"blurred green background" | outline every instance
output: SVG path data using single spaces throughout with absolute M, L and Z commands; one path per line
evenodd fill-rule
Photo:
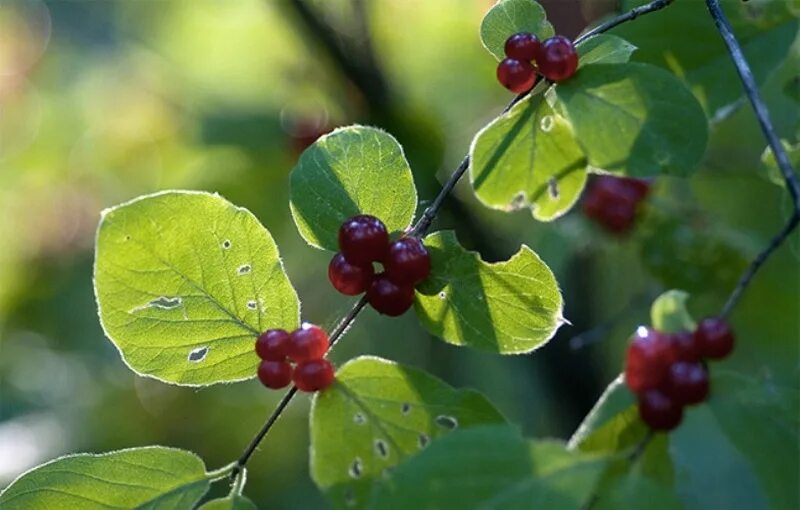
M 133 2 L 6 0 L 0 2 L 0 441 L 0 488 L 31 466 L 65 453 L 161 444 L 194 450 L 214 469 L 235 459 L 281 396 L 253 382 L 199 389 L 178 388 L 133 375 L 99 328 L 92 288 L 93 237 L 100 210 L 144 193 L 173 188 L 211 190 L 254 212 L 277 239 L 287 271 L 303 300 L 303 318 L 330 328 L 353 303 L 334 292 L 325 278 L 329 254 L 307 247 L 294 228 L 288 209 L 288 175 L 303 145 L 321 131 L 355 122 L 380 126 L 395 134 L 406 149 L 424 207 L 466 151 L 473 136 L 511 97 L 494 79 L 495 62 L 480 45 L 477 28 L 492 0 L 165 1 Z M 565 296 L 568 325 L 547 346 L 529 356 L 500 357 L 452 347 L 424 333 L 412 312 L 391 322 L 367 309 L 332 356 L 337 363 L 366 352 L 427 369 L 454 385 L 481 389 L 526 435 L 568 437 L 606 385 L 619 371 L 627 337 L 636 324 L 648 322 L 649 303 L 663 288 L 678 287 L 692 291 L 691 309 L 701 316 L 719 309 L 745 263 L 777 230 L 790 205 L 782 189 L 769 181 L 759 159 L 765 145 L 749 108 L 737 106 L 716 119 L 706 162 L 690 180 L 660 179 L 634 234 L 624 238 L 609 236 L 587 222 L 578 209 L 552 224 L 536 223 L 526 210 L 508 214 L 478 206 L 468 186 L 461 186 L 440 217 L 438 227 L 455 229 L 463 243 L 490 260 L 504 259 L 526 242 L 555 270 Z M 795 234 L 765 267 L 732 317 L 741 342 L 727 366 L 797 387 L 800 302 L 800 242 Z M 247 494 L 263 508 L 318 508 L 325 504 L 308 477 L 307 396 L 295 400 L 251 461 Z M 763 87 L 782 138 L 798 141 L 798 42 Z M 615 8 L 615 1 L 553 0 L 542 2 L 559 33 L 574 36 L 590 21 Z M 658 28 L 657 13 L 647 19 Z

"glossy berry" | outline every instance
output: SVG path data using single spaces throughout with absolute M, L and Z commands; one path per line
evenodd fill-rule
M 680 361 L 672 364 L 669 370 L 665 387 L 665 391 L 669 397 L 679 404 L 684 405 L 696 404 L 705 400 L 708 395 L 709 389 L 709 378 L 706 368 L 699 362 L 682 362 Z
M 696 362 L 700 360 L 700 353 L 693 333 L 688 331 L 682 331 L 669 334 L 669 339 L 674 356 L 673 356 L 676 361 L 690 362 Z
M 382 314 L 390 316 L 399 316 L 409 309 L 413 303 L 414 297 L 414 289 L 412 285 L 406 284 L 398 284 L 389 279 L 385 274 L 380 274 L 374 279 L 369 288 L 366 295 L 369 304 L 377 311 Z
M 294 371 L 293 378 L 295 384 L 300 391 L 311 392 L 323 390 L 330 386 L 334 380 L 334 369 L 331 363 L 325 359 L 320 358 L 302 362 L 297 365 Z
M 526 92 L 532 88 L 536 81 L 536 73 L 534 68 L 529 62 L 518 60 L 511 58 L 506 58 L 500 62 L 497 68 L 497 78 L 500 83 L 509 90 L 518 94 Z
M 405 237 L 391 243 L 384 262 L 386 276 L 396 283 L 415 285 L 427 278 L 430 273 L 431 267 L 430 255 L 420 239 L 412 237 Z
M 539 71 L 548 79 L 554 81 L 560 81 L 571 77 L 576 71 L 578 64 L 578 57 L 577 52 L 573 44 L 568 38 L 557 35 L 542 42 L 536 54 L 536 61 Z
M 668 368 L 674 360 L 670 347 L 670 343 L 664 334 L 641 325 L 636 331 L 632 338 L 626 354 L 625 377 L 625 382 L 633 392 L 638 394 L 659 387 L 666 378 Z
M 257 338 L 255 346 L 256 353 L 262 360 L 275 361 L 283 361 L 287 358 L 289 339 L 289 333 L 282 329 L 270 329 L 263 333 Z
M 721 359 L 727 356 L 733 350 L 734 342 L 734 335 L 726 321 L 724 319 L 716 317 L 711 317 L 702 320 L 698 325 L 694 335 L 701 356 L 712 359 Z
M 389 244 L 389 237 L 386 227 L 378 218 L 368 215 L 357 215 L 347 220 L 341 225 L 338 236 L 339 247 L 346 260 L 352 264 L 359 265 L 366 265 L 376 261 L 382 261 Z
M 624 178 L 603 175 L 595 178 L 590 184 L 583 202 L 583 210 L 587 217 L 593 220 L 609 231 L 618 234 L 624 234 L 632 228 L 635 222 L 638 205 L 649 194 L 650 184 L 646 181 L 640 179 Z
M 655 389 L 644 392 L 639 399 L 639 414 L 642 420 L 652 429 L 658 431 L 666 431 L 674 429 L 681 422 L 683 414 L 683 410 L 682 406 L 660 390 Z
M 505 54 L 508 58 L 529 62 L 533 61 L 536 57 L 537 52 L 540 46 L 540 41 L 534 34 L 525 32 L 512 35 L 506 40 L 504 48 Z
M 259 379 L 265 387 L 274 389 L 278 389 L 288 386 L 292 380 L 292 366 L 286 361 L 273 361 L 265 360 L 260 363 L 257 373 Z
M 302 326 L 291 333 L 288 349 L 288 357 L 298 363 L 310 360 L 322 358 L 327 351 L 329 344 L 329 339 L 327 333 L 316 325 L 305 323 Z
M 341 253 L 337 253 L 332 259 L 329 265 L 328 272 L 329 279 L 334 288 L 344 295 L 357 295 L 366 291 L 374 275 L 374 269 L 372 264 L 360 265 L 350 264 Z

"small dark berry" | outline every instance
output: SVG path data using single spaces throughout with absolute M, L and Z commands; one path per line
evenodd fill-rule
M 374 275 L 374 269 L 372 264 L 360 265 L 350 264 L 341 253 L 337 253 L 332 259 L 329 265 L 328 272 L 328 277 L 334 288 L 344 295 L 357 295 L 365 292 Z
M 409 309 L 413 303 L 414 297 L 414 290 L 413 286 L 396 284 L 384 274 L 379 274 L 373 281 L 367 291 L 366 297 L 370 305 L 377 311 L 382 314 L 390 316 L 399 316 Z
M 657 388 L 663 383 L 666 378 L 668 367 L 673 361 L 669 342 L 664 334 L 643 326 L 639 326 L 632 338 L 626 354 L 625 375 L 625 382 L 633 392 L 639 394 L 645 391 Z
M 623 177 L 621 179 L 625 184 L 632 194 L 639 200 L 643 200 L 650 193 L 651 185 L 649 181 L 643 179 Z
M 536 56 L 537 66 L 540 72 L 548 79 L 554 81 L 560 81 L 568 78 L 572 76 L 576 70 L 578 65 L 578 57 L 577 52 L 573 44 L 568 38 L 558 35 L 542 41 Z
M 329 344 L 329 339 L 327 333 L 316 325 L 305 323 L 290 334 L 290 339 L 288 349 L 288 357 L 298 363 L 305 361 L 322 358 L 327 351 Z
M 368 215 L 357 215 L 347 220 L 341 225 L 338 236 L 340 250 L 348 262 L 357 265 L 366 265 L 376 261 L 382 261 L 388 248 L 389 242 L 389 237 L 386 227 L 378 218 Z
M 583 212 L 590 218 L 609 231 L 618 234 L 623 234 L 629 231 L 634 225 L 638 206 L 649 190 L 649 183 L 643 180 L 602 175 L 594 178 L 588 187 L 583 203 Z
M 534 34 L 522 32 L 512 35 L 506 40 L 504 48 L 506 56 L 513 59 L 530 62 L 534 60 L 540 45 L 540 41 Z
M 415 285 L 421 282 L 430 274 L 431 266 L 430 256 L 420 239 L 412 237 L 404 237 L 391 244 L 384 263 L 386 276 L 396 283 Z
M 669 334 L 669 338 L 675 361 L 692 362 L 696 362 L 700 360 L 699 350 L 693 333 L 686 331 L 682 331 Z
M 706 368 L 700 362 L 676 362 L 670 367 L 665 388 L 665 392 L 676 402 L 682 405 L 690 405 L 699 403 L 705 400 L 708 395 L 709 389 L 709 380 Z
M 658 431 L 668 431 L 674 429 L 681 422 L 683 414 L 683 409 L 681 405 L 676 402 L 660 390 L 650 390 L 643 393 L 639 399 L 639 414 L 642 420 L 652 429 Z
M 694 335 L 701 356 L 712 359 L 721 359 L 726 357 L 733 350 L 734 344 L 734 335 L 726 321 L 724 319 L 716 317 L 709 317 L 701 321 L 698 325 Z
M 518 94 L 526 92 L 534 86 L 537 76 L 534 67 L 528 62 L 510 58 L 506 58 L 499 63 L 497 70 L 497 79 L 502 85 L 511 91 Z
M 300 391 L 311 392 L 323 390 L 332 384 L 335 376 L 333 365 L 327 360 L 322 358 L 305 361 L 297 365 L 295 369 L 293 379 L 295 384 Z
M 260 363 L 257 373 L 259 379 L 265 387 L 274 389 L 278 389 L 288 386 L 292 380 L 292 367 L 287 361 L 273 361 L 265 360 Z
M 259 357 L 264 360 L 275 361 L 283 361 L 287 358 L 289 339 L 289 333 L 282 329 L 270 329 L 260 335 L 256 340 L 255 349 Z

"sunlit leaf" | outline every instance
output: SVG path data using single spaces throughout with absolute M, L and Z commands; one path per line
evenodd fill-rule
M 583 41 L 576 46 L 579 57 L 579 68 L 587 65 L 599 63 L 624 63 L 629 61 L 632 54 L 636 51 L 637 47 L 622 38 L 609 34 L 597 34 Z
M 260 332 L 272 327 L 295 328 L 299 321 L 299 300 L 285 273 L 275 244 L 269 233 L 248 210 L 234 206 L 219 196 L 205 193 L 172 191 L 138 198 L 104 212 L 97 235 L 95 270 L 95 289 L 100 318 L 105 331 L 131 369 L 140 374 L 181 385 L 203 385 L 240 380 L 254 376 L 258 360 L 253 351 L 253 341 Z
M 466 251 L 458 242 L 453 232 L 438 232 L 427 237 L 424 242 L 431 256 L 432 266 L 431 274 L 417 289 L 415 308 L 424 327 L 447 342 L 493 352 L 508 354 L 529 352 L 541 346 L 551 338 L 564 321 L 562 314 L 563 302 L 555 277 L 546 264 L 529 248 L 524 246 L 506 262 L 488 263 L 481 260 L 477 253 Z
M 329 389 L 317 395 L 312 403 L 311 424 L 311 470 L 313 479 L 336 508 L 365 508 L 373 482 L 389 475 L 395 465 L 426 447 L 431 440 L 455 430 L 480 424 L 504 423 L 504 419 L 482 395 L 470 390 L 457 390 L 422 371 L 373 357 L 360 357 L 346 364 L 337 372 L 335 384 Z
M 391 135 L 379 129 L 361 126 L 352 126 L 336 130 L 320 138 L 304 152 L 290 176 L 290 205 L 294 220 L 301 235 L 312 246 L 338 252 L 338 231 L 344 220 L 358 214 L 371 214 L 382 220 L 390 232 L 403 231 L 410 225 L 417 205 L 417 196 L 410 168 L 400 145 Z
M 693 331 L 697 325 L 689 313 L 686 307 L 686 303 L 689 297 L 687 292 L 679 290 L 669 290 L 660 295 L 653 303 L 651 307 L 651 323 L 654 328 L 660 331 L 670 332 L 687 331 Z
M 762 164 L 766 170 L 766 174 L 770 181 L 782 187 L 786 186 L 785 180 L 775 158 L 774 154 L 769 146 L 764 149 L 761 159 Z M 780 141 L 786 151 L 788 157 L 791 164 L 795 170 L 800 166 L 800 142 L 794 145 L 785 140 Z
M 481 40 L 488 51 L 499 60 L 505 59 L 504 50 L 505 41 L 512 35 L 521 32 L 529 32 L 534 34 L 542 40 L 555 34 L 553 28 L 546 18 L 546 14 L 542 6 L 534 0 L 499 0 L 487 13 L 483 19 L 480 29 Z

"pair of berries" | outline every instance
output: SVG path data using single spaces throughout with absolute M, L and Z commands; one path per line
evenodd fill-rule
M 328 272 L 329 280 L 338 291 L 346 295 L 356 295 L 366 292 L 367 301 L 379 313 L 391 316 L 401 315 L 412 306 L 414 298 L 414 286 L 423 281 L 429 275 L 431 268 L 430 257 L 422 242 L 414 237 L 403 237 L 391 243 L 386 227 L 378 218 L 368 215 L 358 215 L 346 220 L 340 228 L 338 238 L 340 252 L 333 257 L 329 265 Z M 384 272 L 376 274 L 373 263 L 383 264 Z
M 583 210 L 586 215 L 605 229 L 613 233 L 622 234 L 630 231 L 635 221 L 637 209 L 650 192 L 650 182 L 640 179 L 602 175 L 595 177 L 589 186 L 583 204 Z
M 733 350 L 734 336 L 729 326 L 723 319 L 713 317 L 702 320 L 694 332 L 684 331 L 668 334 L 644 327 L 638 327 L 627 350 L 625 370 L 625 383 L 638 397 L 640 418 L 653 430 L 672 430 L 682 421 L 683 407 L 703 402 L 709 394 L 709 375 L 704 359 L 723 359 Z
M 329 336 L 319 327 L 305 322 L 301 327 L 290 333 L 282 329 L 270 329 L 259 336 L 255 344 L 256 353 L 263 360 L 258 367 L 258 377 L 264 386 L 274 389 L 279 389 L 287 386 L 292 382 L 302 391 L 311 392 L 323 390 L 332 384 L 334 377 L 333 365 L 323 357 L 329 348 Z M 296 362 L 294 368 L 290 361 Z
M 526 92 L 534 86 L 537 80 L 537 71 L 546 78 L 552 81 L 560 81 L 571 77 L 576 71 L 578 64 L 578 55 L 573 43 L 567 38 L 559 35 L 549 38 L 542 42 L 532 33 L 523 32 L 515 34 L 508 38 L 504 47 L 506 58 L 499 63 L 497 70 L 497 77 L 500 83 L 508 89 L 518 94 Z M 536 66 L 532 65 L 535 60 Z

